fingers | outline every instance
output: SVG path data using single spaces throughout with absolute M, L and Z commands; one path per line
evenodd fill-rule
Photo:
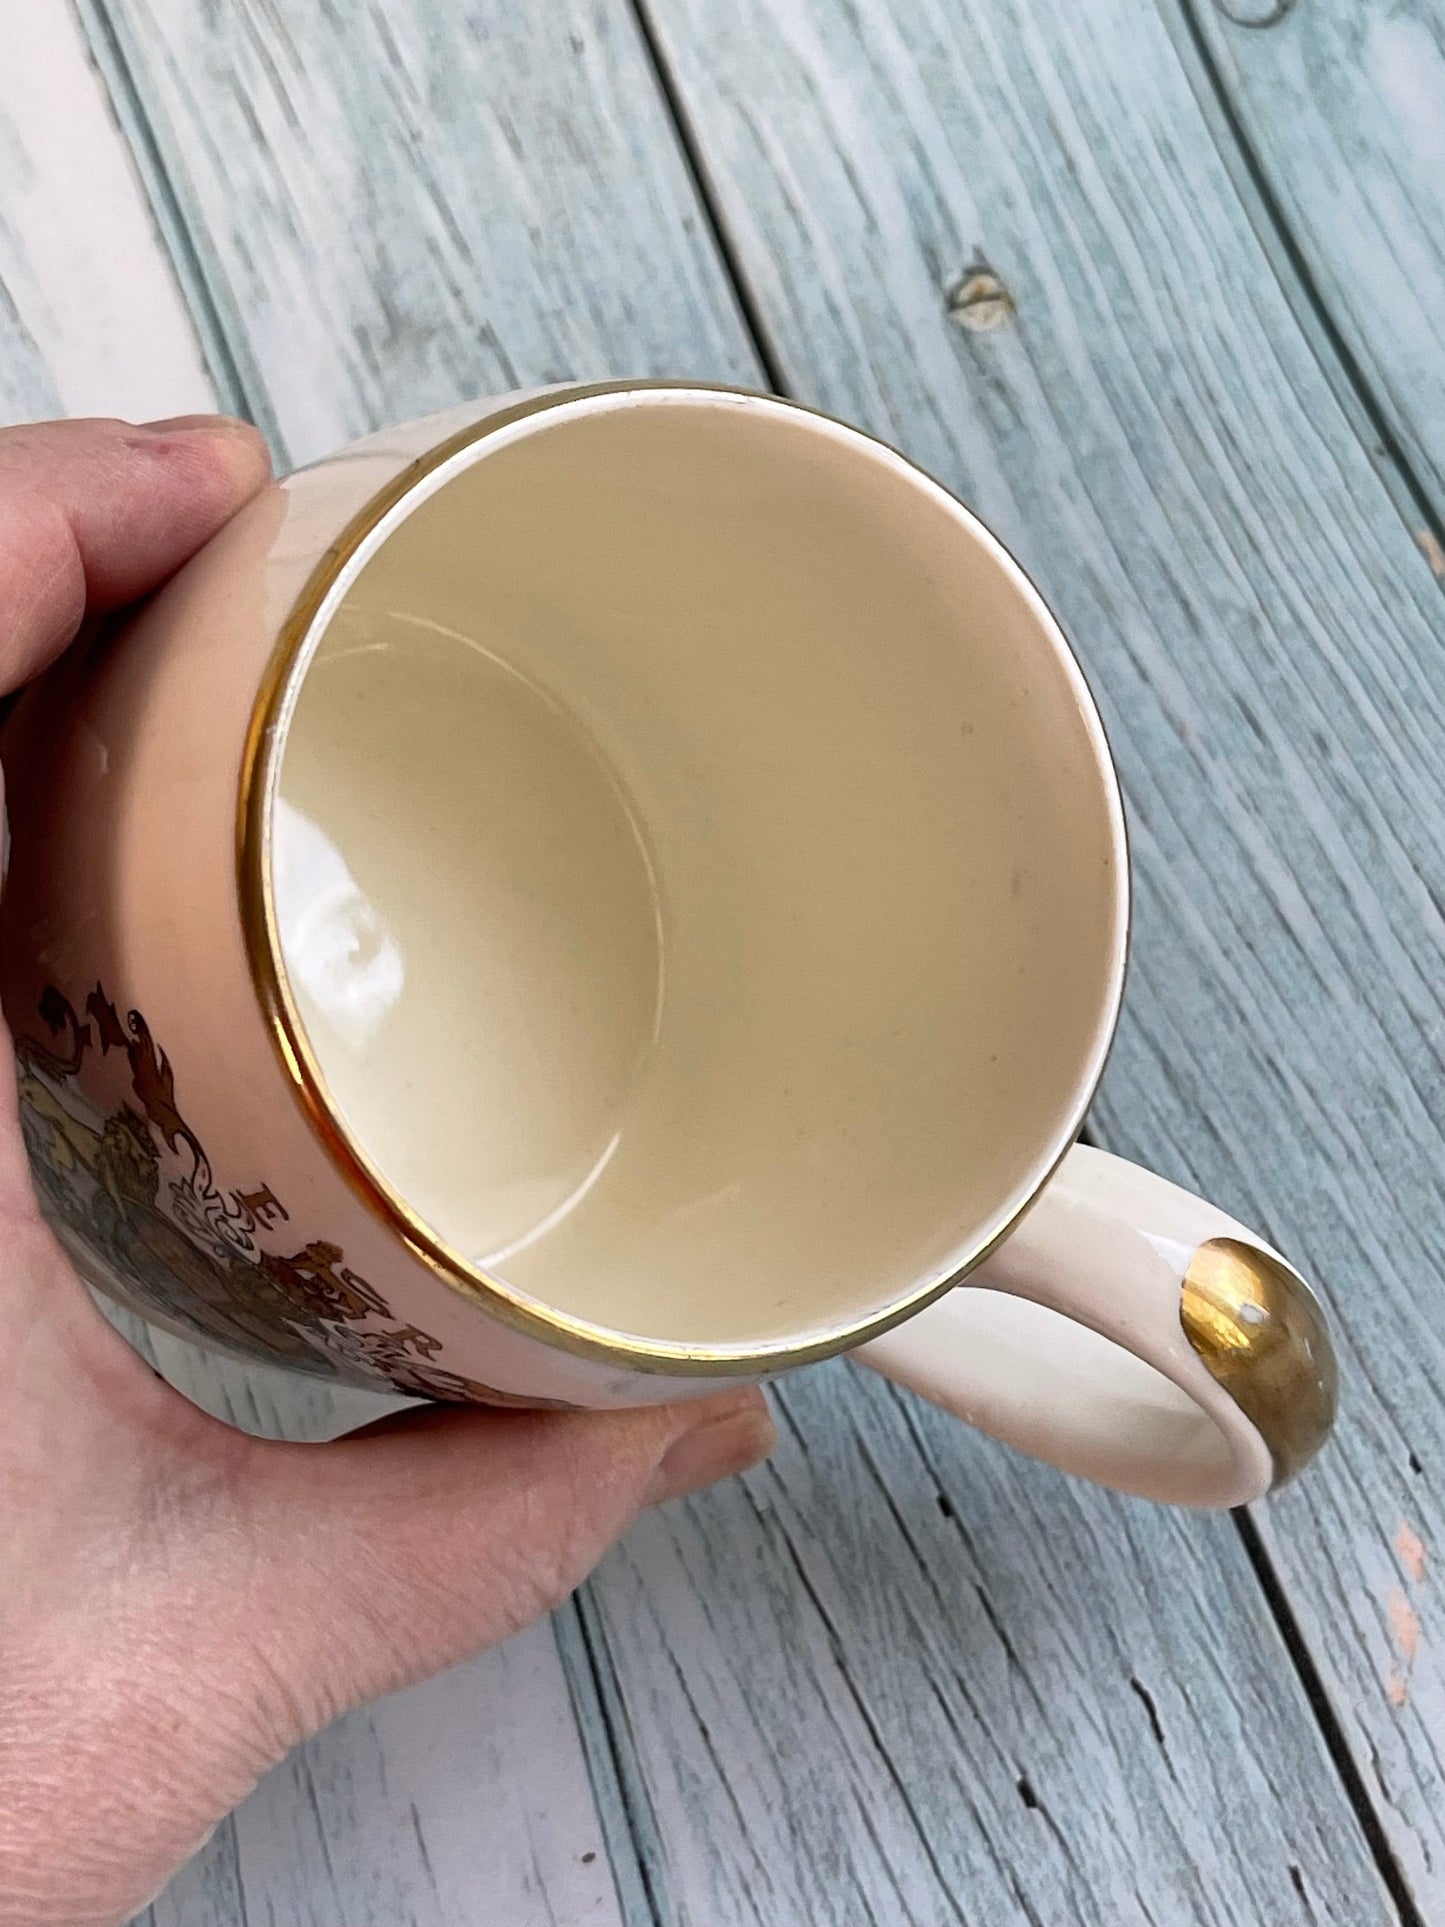
M 270 469 L 261 435 L 244 423 L 217 417 L 184 417 L 140 427 L 109 419 L 56 422 L 0 430 L 0 691 L 9 691 L 39 671 L 71 640 L 87 610 L 104 612 L 138 599 L 169 577 L 262 485 Z
M 256 1555 L 242 1618 L 282 1724 L 274 1743 L 282 1749 L 352 1705 L 445 1668 L 512 1633 L 565 1599 L 644 1506 L 684 1495 L 759 1461 L 777 1437 L 760 1392 L 750 1390 L 685 1404 L 605 1413 L 535 1413 L 423 1408 L 361 1436 L 320 1447 L 262 1447 L 246 1502 Z
M 104 612 L 136 599 L 164 581 L 264 483 L 270 462 L 258 432 L 242 423 L 215 417 L 188 417 L 139 427 L 110 419 L 55 422 L 0 430 L 0 694 L 11 690 L 39 671 L 70 641 L 88 610 Z M 35 1203 L 17 1117 L 14 1067 L 6 1052 L 0 1059 L 0 1222 L 10 1236 L 35 1218 Z M 74 1282 L 49 1300 L 53 1322 L 64 1304 L 86 1324 L 101 1324 Z M 0 1280 L 13 1318 L 16 1277 L 12 1266 Z

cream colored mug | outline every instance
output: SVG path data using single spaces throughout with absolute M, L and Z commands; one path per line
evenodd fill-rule
M 1067 642 L 1018 565 L 961 505 L 894 450 L 787 401 L 693 384 L 633 381 L 492 399 L 370 437 L 266 490 L 117 635 L 74 650 L 20 701 L 3 734 L 13 841 L 0 950 L 28 1146 L 44 1208 L 86 1279 L 153 1320 L 214 1346 L 351 1382 L 444 1398 L 596 1407 L 680 1398 L 845 1352 L 1033 1455 L 1137 1494 L 1209 1506 L 1252 1500 L 1313 1455 L 1333 1418 L 1335 1367 L 1315 1299 L 1284 1259 L 1221 1210 L 1075 1139 L 1100 1076 L 1121 1000 L 1129 911 L 1124 815 L 1101 723 Z

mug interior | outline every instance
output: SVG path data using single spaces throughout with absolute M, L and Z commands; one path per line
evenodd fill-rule
M 779 402 L 687 389 L 642 389 L 559 402 L 485 435 L 402 503 L 296 661 L 269 819 L 275 955 L 336 1120 L 368 1170 L 479 1280 L 610 1337 L 721 1359 L 815 1346 L 931 1291 L 980 1253 L 1029 1199 L 1075 1133 L 1104 1059 L 1122 978 L 1126 886 L 1118 795 L 1095 711 L 1061 637 L 1015 564 L 958 504 L 899 457 L 857 433 Z

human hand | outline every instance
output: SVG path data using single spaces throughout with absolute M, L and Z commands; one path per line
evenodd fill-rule
M 101 1316 L 38 1213 L 16 1114 L 13 1061 L 0 1033 L 0 1739 L 0 1927 L 105 1927 L 139 1909 L 273 1762 L 350 1706 L 446 1667 L 516 1630 L 562 1600 L 645 1505 L 681 1495 L 757 1461 L 774 1439 L 760 1394 L 733 1392 L 693 1404 L 613 1413 L 522 1413 L 434 1407 L 409 1411 L 325 1446 L 253 1440 L 199 1411 L 155 1375 Z M 0 431 L 0 693 L 19 687 L 64 649 L 85 617 L 114 610 L 159 586 L 267 479 L 261 438 L 239 422 L 186 418 L 142 427 L 96 420 Z

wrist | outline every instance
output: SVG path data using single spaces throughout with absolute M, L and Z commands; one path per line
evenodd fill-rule
M 133 1654 L 116 1679 L 97 1678 L 95 1668 L 73 1668 L 65 1679 L 54 1670 L 16 1665 L 7 1651 L 0 1693 L 0 1927 L 121 1927 L 154 1898 L 177 1868 L 202 1847 L 222 1815 L 253 1785 L 258 1771 L 229 1766 L 213 1734 L 200 1754 L 190 1720 L 165 1706 L 165 1697 L 137 1694 L 127 1676 L 142 1656 Z

